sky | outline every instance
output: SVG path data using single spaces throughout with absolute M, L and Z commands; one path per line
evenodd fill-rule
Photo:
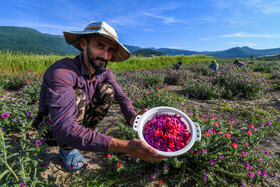
M 197 51 L 214 51 L 225 50 L 234 47 L 240 47 L 247 46 L 256 49 L 280 48 L 280 0 L 174 0 L 71 0 L 0 0 L 0 26 L 10 26 L 27 27 L 35 29 L 43 33 L 47 33 L 57 35 L 63 35 L 62 31 L 79 31 L 84 29 L 90 21 L 104 21 L 117 30 L 120 42 L 127 45 L 138 46 L 142 48 L 152 47 L 157 48 L 170 48 Z

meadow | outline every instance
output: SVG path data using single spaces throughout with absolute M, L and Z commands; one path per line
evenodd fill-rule
M 168 106 L 177 108 L 183 111 L 194 121 L 200 124 L 202 135 L 201 141 L 195 143 L 191 150 L 182 155 L 157 162 L 149 162 L 140 160 L 131 155 L 114 152 L 104 153 L 96 153 L 82 152 L 88 162 L 81 170 L 68 172 L 59 157 L 57 147 L 48 147 L 45 142 L 44 134 L 36 131 L 31 124 L 38 110 L 39 91 L 43 73 L 49 65 L 64 57 L 52 55 L 46 56 L 5 53 L 0 53 L 0 88 L 1 92 L 0 111 L 0 145 L 0 184 L 4 186 L 168 186 L 279 186 L 280 152 L 279 137 L 280 121 L 280 61 L 274 60 L 262 60 L 242 59 L 247 64 L 247 68 L 238 68 L 232 64 L 233 59 L 216 59 L 220 66 L 219 71 L 214 71 L 208 68 L 213 57 L 199 56 L 187 56 L 133 57 L 124 63 L 109 63 L 109 68 L 113 70 L 116 79 L 122 89 L 131 100 L 136 111 L 140 111 L 145 108 L 149 109 L 158 106 Z M 137 134 L 127 124 L 120 111 L 118 105 L 115 101 L 107 116 L 98 127 L 99 132 L 121 139 L 130 139 L 137 138 Z M 171 65 L 181 60 L 184 64 L 180 70 L 173 70 Z

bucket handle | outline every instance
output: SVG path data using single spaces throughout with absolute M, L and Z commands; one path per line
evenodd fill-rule
M 195 129 L 195 134 L 194 132 L 195 136 L 196 134 L 195 141 L 200 141 L 201 139 L 201 130 L 199 124 L 195 122 L 193 122 Z
M 140 121 L 142 117 L 142 115 L 137 115 L 134 121 L 133 125 L 133 129 L 134 131 L 138 131 L 138 126 Z

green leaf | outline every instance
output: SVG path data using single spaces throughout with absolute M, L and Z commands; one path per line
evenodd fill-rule
M 6 170 L 0 174 L 0 180 L 10 171 L 8 169 Z

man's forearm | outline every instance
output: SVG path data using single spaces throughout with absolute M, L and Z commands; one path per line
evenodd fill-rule
M 114 138 L 112 138 L 109 144 L 109 151 L 115 151 L 125 153 L 129 153 L 129 149 L 128 144 L 129 144 L 129 140 L 122 140 Z

